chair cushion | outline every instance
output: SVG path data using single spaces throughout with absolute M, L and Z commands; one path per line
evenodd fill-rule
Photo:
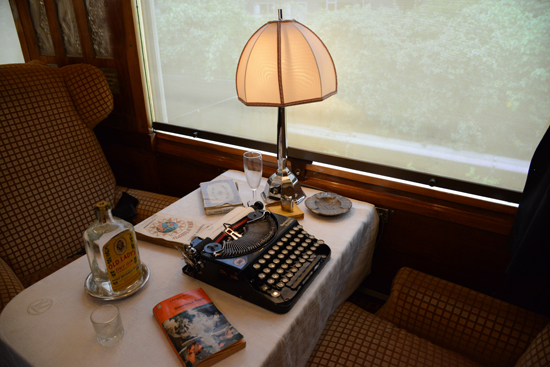
M 24 287 L 8 265 L 0 258 L 0 313 L 7 303 L 20 292 L 25 289 Z
M 548 324 L 537 336 L 517 362 L 515 367 L 545 367 L 550 366 L 550 324 Z
M 417 336 L 397 327 L 391 323 L 372 314 L 349 302 L 345 302 L 331 315 L 319 340 L 308 362 L 306 367 L 371 366 L 386 366 L 390 367 L 405 366 L 450 366 L 481 366 L 481 365 L 455 352 L 445 349 Z
M 548 323 L 547 318 L 494 298 L 439 278 L 406 267 L 399 270 L 393 281 L 389 299 L 376 315 L 414 334 L 431 341 L 444 348 L 451 349 L 488 367 L 513 366 L 535 337 Z
M 82 233 L 94 219 L 93 206 L 98 200 L 114 200 L 115 179 L 94 133 L 84 123 L 69 92 L 62 69 L 35 62 L 26 64 L 0 65 L 0 134 L 2 138 L 2 147 L 0 151 L 0 165 L 2 172 L 0 179 L 2 230 L 0 234 L 0 257 L 8 264 L 23 283 L 25 278 L 42 269 L 69 258 L 83 247 Z M 103 77 L 101 90 L 110 94 L 106 81 Z M 72 74 L 79 65 L 74 65 L 70 67 Z M 86 74 L 90 65 L 81 67 Z

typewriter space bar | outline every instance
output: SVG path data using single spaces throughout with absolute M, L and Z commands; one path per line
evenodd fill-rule
M 296 274 L 291 280 L 290 285 L 291 289 L 295 290 L 298 287 L 312 274 L 316 267 L 323 258 L 321 255 L 317 255 L 313 261 L 306 267 L 302 267 L 301 271 L 297 273 Z

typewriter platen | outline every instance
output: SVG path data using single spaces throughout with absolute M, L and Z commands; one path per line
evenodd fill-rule
M 250 209 L 243 217 L 232 223 L 223 223 L 225 229 L 213 239 L 196 237 L 182 253 L 186 263 L 182 270 L 186 274 L 229 293 L 277 313 L 286 313 L 291 309 L 307 287 L 330 258 L 331 250 L 324 242 L 307 233 L 296 219 L 286 217 L 261 210 Z

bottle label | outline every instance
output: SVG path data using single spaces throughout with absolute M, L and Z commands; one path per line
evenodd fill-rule
M 130 286 L 140 279 L 141 275 L 141 266 L 137 251 L 134 237 L 130 231 L 126 230 L 110 239 L 103 248 L 103 254 L 113 291 L 119 292 Z

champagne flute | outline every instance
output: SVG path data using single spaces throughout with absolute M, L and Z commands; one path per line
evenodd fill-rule
M 262 163 L 262 156 L 260 152 L 254 151 L 248 151 L 243 154 L 244 171 L 246 179 L 249 186 L 252 190 L 252 204 L 254 204 L 256 200 L 255 197 L 255 193 L 260 184 L 262 175 L 263 168 Z

